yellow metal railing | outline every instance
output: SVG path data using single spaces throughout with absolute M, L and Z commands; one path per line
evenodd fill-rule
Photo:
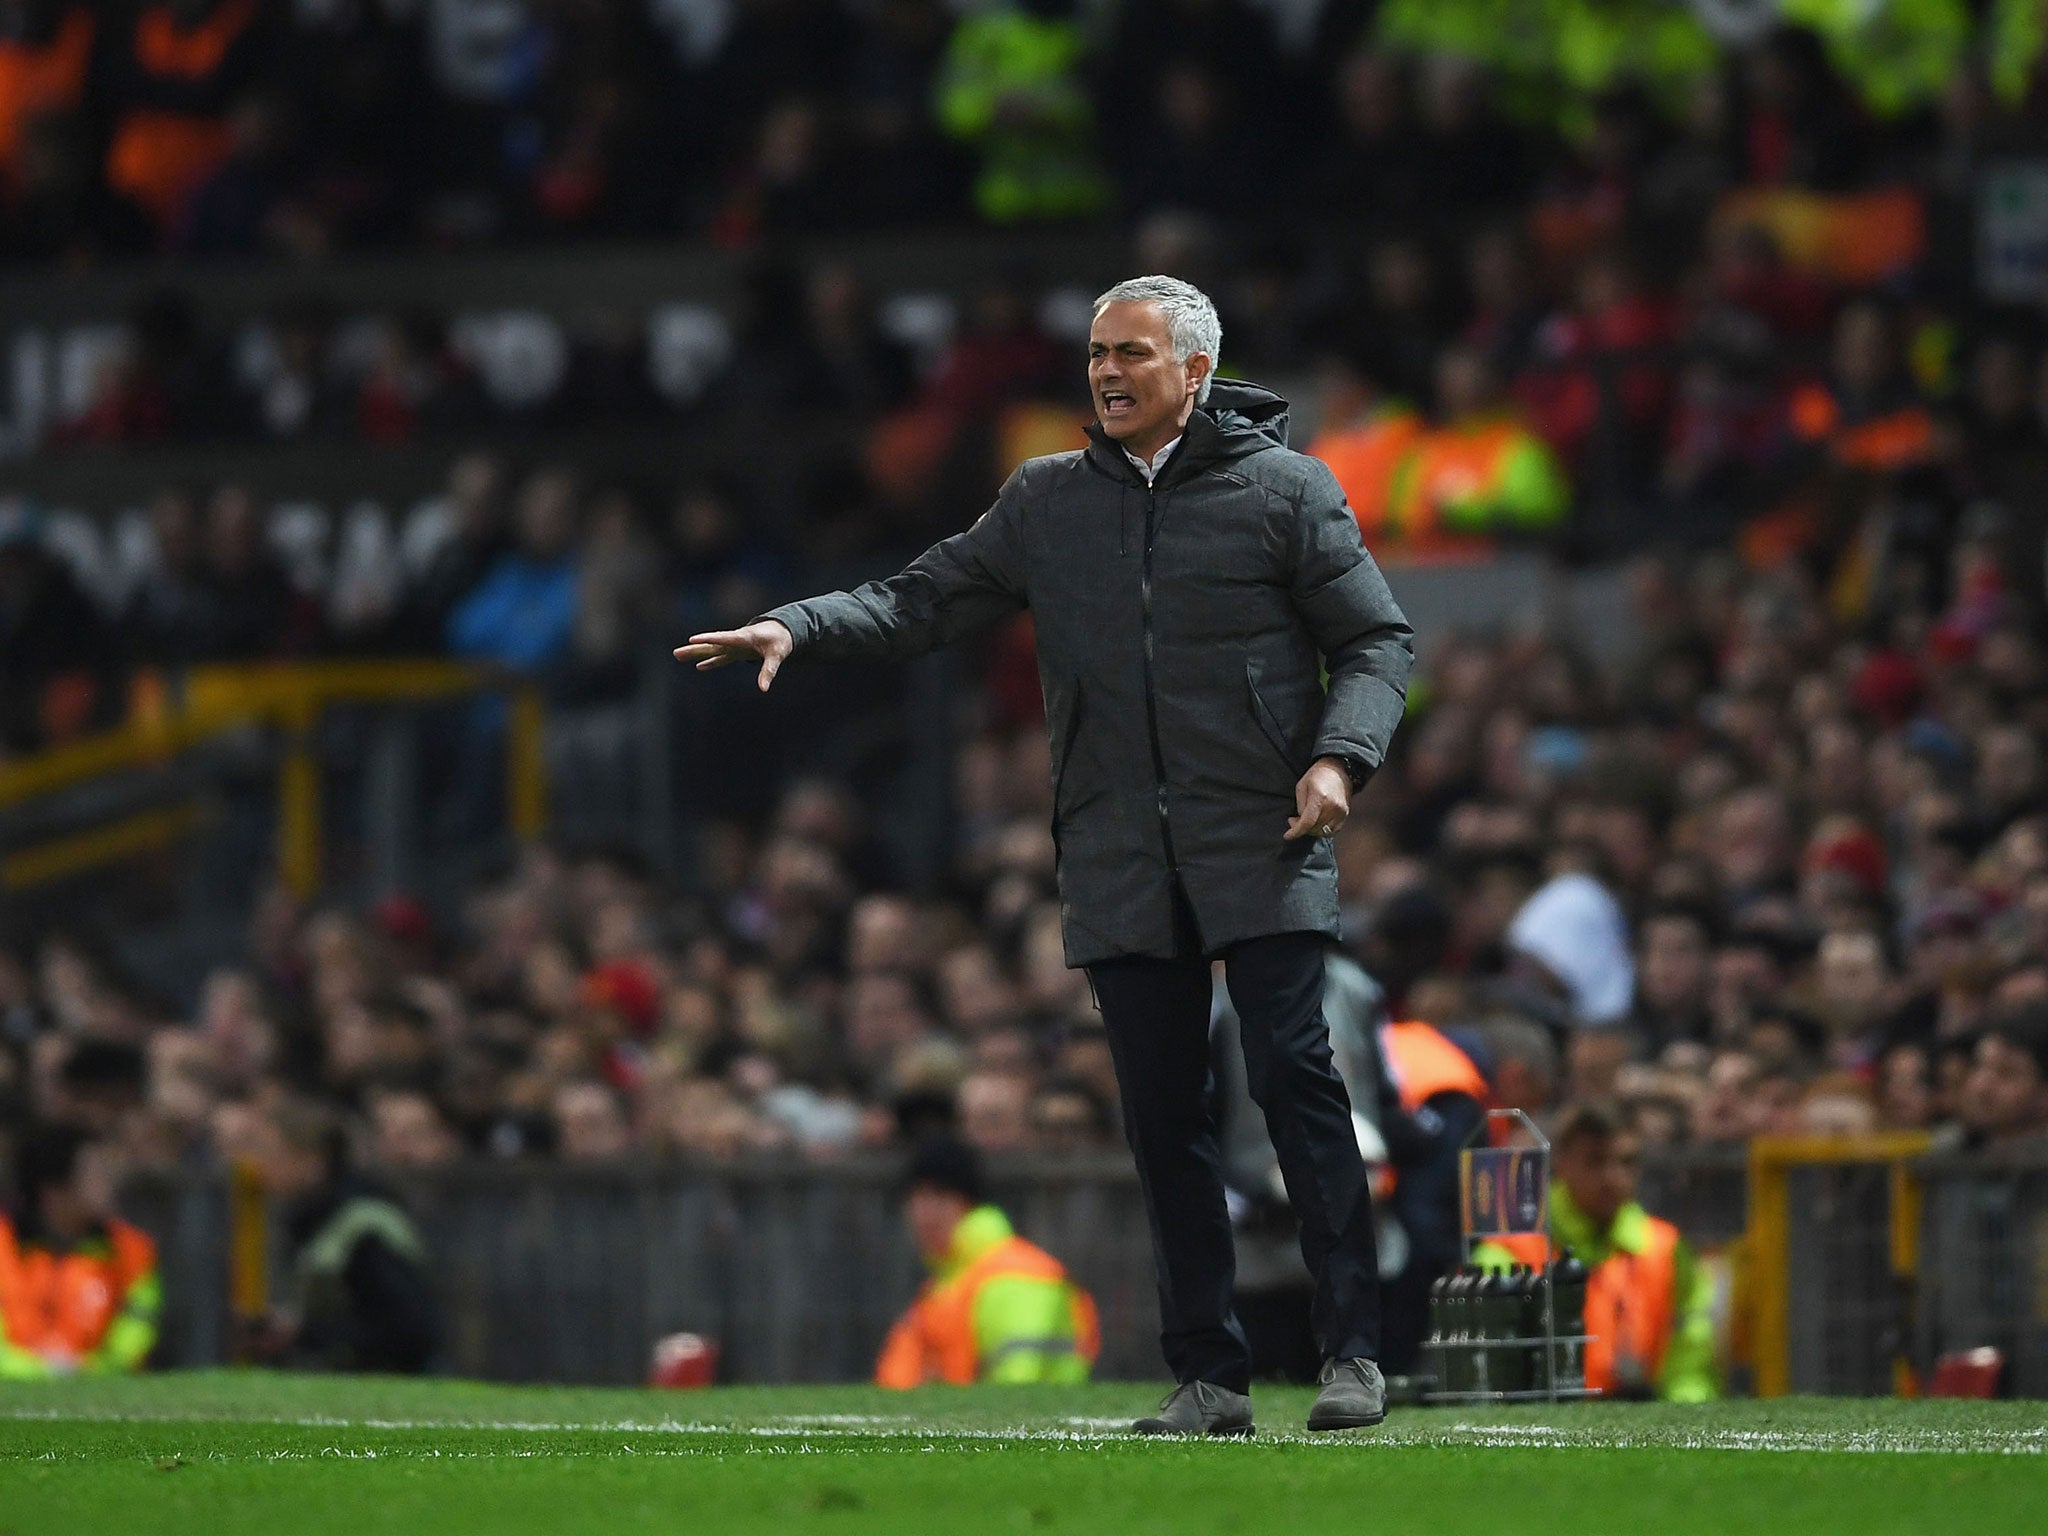
M 1761 1397 L 1783 1396 L 1791 1392 L 1791 1220 L 1789 1184 L 1792 1171 L 1814 1167 L 1860 1165 L 1885 1166 L 1889 1169 L 1889 1259 L 1893 1279 L 1910 1286 L 1918 1274 L 1921 1191 L 1911 1161 L 1925 1153 L 1930 1143 L 1925 1135 L 1897 1133 L 1839 1137 L 1763 1137 L 1750 1144 L 1748 1167 L 1748 1213 L 1745 1240 L 1749 1291 L 1748 1306 L 1756 1394 Z M 1904 1396 L 1914 1391 L 1911 1369 L 1903 1358 L 1893 1360 L 1893 1387 Z
M 508 825 L 524 841 L 545 834 L 548 799 L 544 752 L 545 702 L 532 680 L 451 661 L 339 661 L 236 667 L 199 667 L 189 672 L 175 707 L 162 701 L 139 709 L 129 724 L 0 766 L 0 811 L 115 773 L 160 765 L 222 733 L 254 725 L 279 730 L 286 744 L 279 771 L 277 844 L 280 876 L 295 894 L 311 895 L 320 885 L 323 864 L 322 781 L 317 739 L 319 721 L 330 707 L 342 704 L 428 702 L 477 692 L 504 691 L 511 695 L 507 735 Z M 149 813 L 12 852 L 0 861 L 0 886 L 15 889 L 69 875 L 173 841 L 197 822 L 195 812 Z

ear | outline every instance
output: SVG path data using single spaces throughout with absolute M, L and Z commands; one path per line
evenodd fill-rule
M 1202 352 L 1195 352 L 1190 354 L 1186 361 L 1186 374 L 1190 397 L 1198 394 L 1201 386 L 1213 371 L 1213 360 L 1210 355 Z

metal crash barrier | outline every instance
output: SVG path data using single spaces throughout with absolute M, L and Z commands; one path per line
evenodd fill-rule
M 2048 1397 L 2048 1148 L 2037 1145 L 2021 1152 L 1929 1157 L 1917 1166 L 1922 1192 L 1920 1287 L 1915 1317 L 1915 1356 L 1924 1363 L 1954 1352 L 1990 1348 L 2003 1355 L 2002 1391 L 2014 1397 Z
M 200 761 L 209 752 L 225 755 L 230 772 L 256 762 L 258 774 L 274 780 L 275 827 L 270 841 L 277 873 L 287 888 L 303 897 L 321 889 L 325 868 L 323 722 L 338 708 L 420 706 L 495 691 L 510 695 L 503 738 L 506 826 L 523 841 L 544 834 L 548 802 L 544 750 L 545 706 L 535 681 L 456 662 L 429 660 L 196 667 L 160 686 L 138 688 L 128 724 L 0 766 L 0 894 L 46 885 L 175 847 L 192 837 L 212 819 L 223 764 Z M 381 842 L 403 842 L 405 829 L 392 826 Z M 384 794 L 376 804 L 404 808 L 403 798 Z M 386 732 L 399 751 L 383 757 L 402 757 L 405 738 Z
M 777 1159 L 591 1166 L 471 1162 L 396 1181 L 421 1223 L 445 1303 L 448 1371 L 485 1378 L 623 1383 L 643 1379 L 653 1339 L 680 1330 L 718 1339 L 723 1380 L 769 1382 L 860 1379 L 921 1277 L 901 1223 L 896 1161 L 868 1156 L 828 1165 Z M 2048 1151 L 2024 1159 L 1924 1158 L 1919 1138 L 1761 1141 L 1751 1152 L 1658 1153 L 1645 1167 L 1643 1196 L 1730 1277 L 1734 1379 L 1760 1393 L 1890 1394 L 1917 1390 L 1938 1353 L 1988 1346 L 2004 1352 L 2007 1393 L 2048 1396 Z M 1157 1377 L 1157 1315 L 1146 1220 L 1127 1159 L 1105 1155 L 1009 1159 L 995 1167 L 994 1192 L 1024 1233 L 1060 1255 L 1101 1306 L 1104 1377 Z M 250 1187 L 217 1174 L 143 1180 L 129 1193 L 129 1210 L 162 1244 L 168 1309 L 159 1363 L 197 1366 L 231 1359 L 234 1319 L 282 1296 L 284 1271 L 279 1218 Z

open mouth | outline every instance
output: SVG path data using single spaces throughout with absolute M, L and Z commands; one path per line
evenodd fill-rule
M 1106 420 L 1128 415 L 1135 410 L 1136 403 L 1133 397 L 1121 391 L 1105 389 L 1100 394 L 1101 411 Z

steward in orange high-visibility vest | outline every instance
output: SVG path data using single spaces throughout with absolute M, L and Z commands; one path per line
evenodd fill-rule
M 1789 408 L 1792 428 L 1801 440 L 1823 446 L 1831 459 L 1841 467 L 1875 473 L 1888 473 L 1912 469 L 1930 462 L 1938 454 L 1939 442 L 1933 414 L 1915 399 L 1894 400 L 1859 411 L 1846 411 L 1834 392 L 1819 383 L 1808 383 L 1794 392 Z
M 980 1203 L 980 1172 L 971 1148 L 941 1139 L 919 1148 L 911 1172 L 906 1215 L 932 1274 L 913 1305 L 893 1327 L 878 1358 L 876 1384 L 905 1389 L 931 1383 L 1073 1383 L 1087 1380 L 1100 1348 L 1098 1317 L 1091 1297 L 1069 1279 L 1057 1259 L 1015 1234 L 1005 1214 L 993 1205 Z
M 1719 1397 L 1710 1281 L 1672 1223 L 1650 1216 L 1632 1196 L 1640 1142 L 1617 1113 L 1597 1105 L 1566 1112 L 1553 1147 L 1556 1175 L 1549 1192 L 1550 1237 L 1533 1234 L 1490 1239 L 1473 1254 L 1476 1265 L 1499 1270 L 1520 1262 L 1538 1270 L 1569 1248 L 1590 1269 L 1585 1306 L 1585 1383 L 1607 1394 L 1696 1402 Z
M 1452 559 L 1483 557 L 1501 536 L 1546 534 L 1560 529 L 1570 511 L 1570 488 L 1551 448 L 1504 403 L 1490 363 L 1474 348 L 1452 347 L 1438 361 L 1438 425 L 1421 433 L 1400 461 L 1390 487 L 1387 527 L 1398 547 L 1417 558 Z
M 91 8 L 82 4 L 64 4 L 57 0 L 38 0 L 17 17 L 12 31 L 0 31 L 0 197 L 12 191 L 19 174 L 18 161 L 24 129 L 36 118 L 77 108 L 83 102 L 97 27 Z
M 1397 1371 L 1411 1367 L 1428 1328 L 1428 1285 L 1455 1267 L 1463 1253 L 1457 1191 L 1459 1150 L 1482 1131 L 1492 1095 L 1486 1078 L 1472 1058 L 1443 1032 L 1420 1020 L 1382 1023 L 1375 1035 L 1382 1080 L 1380 1126 L 1391 1160 L 1383 1210 L 1405 1235 L 1408 1260 L 1382 1277 L 1382 1363 Z
M 1788 409 L 1791 430 L 1801 441 L 1821 447 L 1837 466 L 1872 473 L 1897 473 L 1928 464 L 1940 454 L 1941 444 L 1934 417 L 1921 400 L 1911 372 L 1902 364 L 1898 328 L 1892 316 L 1876 302 L 1858 301 L 1845 307 L 1835 323 L 1827 382 L 1808 382 L 1793 392 Z
M 1460 1093 L 1474 1099 L 1483 1109 L 1491 1103 L 1491 1088 L 1473 1059 L 1447 1036 L 1425 1021 L 1400 1021 L 1381 1025 L 1380 1042 L 1383 1069 L 1404 1110 L 1412 1116 L 1441 1093 Z
M 67 1130 L 46 1130 L 29 1136 L 19 1157 L 23 1207 L 20 1223 L 0 1216 L 0 1380 L 39 1380 L 78 1372 L 109 1373 L 139 1369 L 156 1343 L 161 1294 L 155 1246 L 146 1233 L 105 1212 L 112 1190 L 94 1150 L 81 1134 Z
M 116 119 L 106 158 L 106 183 L 149 212 L 160 224 L 173 225 L 190 197 L 227 158 L 233 145 L 227 110 L 256 72 L 260 34 L 260 0 L 158 0 L 140 8 L 116 68 L 122 109 Z
M 1306 451 L 1326 464 L 1335 477 L 1369 547 L 1376 549 L 1392 534 L 1388 524 L 1395 474 L 1426 428 L 1425 420 L 1411 404 L 1386 393 L 1366 365 L 1343 354 L 1332 354 L 1323 365 L 1324 421 Z

